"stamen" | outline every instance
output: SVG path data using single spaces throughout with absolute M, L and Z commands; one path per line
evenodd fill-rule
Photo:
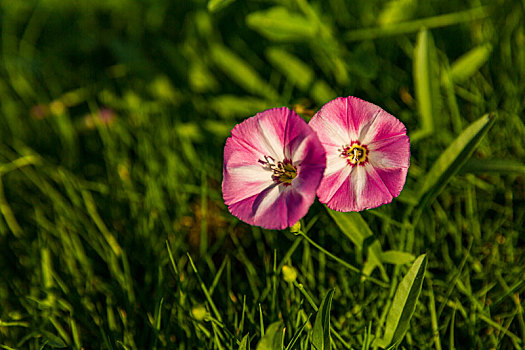
M 264 168 L 273 172 L 272 179 L 278 183 L 286 186 L 290 185 L 292 181 L 297 175 L 297 170 L 290 160 L 286 159 L 282 162 L 280 161 L 276 163 L 274 159 L 270 156 L 264 156 L 264 160 L 258 160 L 259 163 L 263 165 Z
M 349 165 L 363 165 L 367 162 L 368 154 L 368 149 L 366 145 L 361 145 L 357 140 L 350 145 L 345 145 L 338 149 L 340 153 L 340 157 L 346 158 Z

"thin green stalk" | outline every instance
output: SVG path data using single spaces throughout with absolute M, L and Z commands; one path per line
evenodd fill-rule
M 315 242 L 310 238 L 303 232 L 299 230 L 298 234 L 302 235 L 309 243 L 334 260 L 346 268 L 351 271 L 359 274 L 364 277 L 364 279 L 374 283 L 382 287 L 387 288 L 388 284 L 374 278 L 366 275 L 362 273 L 359 269 L 352 265 L 346 262 L 345 261 L 329 252 L 324 248 Z

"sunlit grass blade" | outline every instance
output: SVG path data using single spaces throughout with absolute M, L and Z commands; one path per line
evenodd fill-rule
M 219 322 L 222 322 L 222 318 L 215 304 L 212 299 L 207 287 L 205 285 L 191 257 L 189 253 L 187 255 L 191 266 L 199 282 L 201 288 L 213 312 L 213 313 Z
M 347 41 L 367 40 L 416 32 L 423 28 L 435 28 L 444 27 L 456 24 L 473 21 L 487 17 L 489 14 L 489 8 L 485 7 L 478 7 L 469 10 L 431 17 L 404 22 L 386 25 L 379 27 L 366 28 L 348 31 L 342 37 Z
M 249 337 L 249 333 L 242 338 L 239 348 L 239 350 L 250 350 Z
M 264 99 L 251 96 L 238 96 L 227 94 L 223 95 L 219 95 L 209 100 L 210 106 L 219 116 L 228 119 L 238 117 L 244 117 L 254 115 L 258 112 L 272 107 L 272 104 Z M 228 125 L 228 134 L 231 129 L 233 125 Z
M 414 54 L 414 81 L 418 110 L 421 121 L 419 130 L 411 134 L 411 141 L 414 142 L 424 137 L 431 135 L 434 131 L 435 124 L 436 104 L 438 100 L 436 84 L 435 85 L 437 68 L 436 66 L 435 49 L 431 35 L 428 30 L 424 29 L 419 32 Z
M 312 343 L 314 347 L 318 350 L 331 350 L 330 327 L 330 315 L 331 305 L 334 293 L 334 289 L 332 289 L 325 295 L 317 313 L 312 333 Z
M 493 124 L 495 120 L 495 116 L 491 114 L 482 117 L 469 126 L 455 139 L 441 155 L 424 178 L 424 181 L 419 192 L 419 208 L 422 209 L 434 199 L 441 192 L 448 182 L 462 167 L 471 155 L 481 140 L 485 135 Z
M 409 327 L 410 321 L 413 314 L 421 291 L 427 263 L 427 256 L 424 254 L 417 258 L 408 272 L 398 286 L 389 311 L 387 316 L 385 329 L 383 337 L 377 339 L 375 344 L 383 348 L 387 348 L 400 343 Z
M 309 87 L 315 75 L 313 70 L 305 63 L 293 55 L 282 49 L 274 47 L 272 47 L 266 50 L 266 55 L 274 67 L 287 77 L 287 79 L 304 91 Z
M 453 82 L 458 83 L 462 82 L 471 77 L 475 73 L 486 63 L 490 56 L 492 52 L 492 44 L 485 44 L 476 47 L 464 54 L 451 64 L 450 72 L 450 76 Z
M 317 30 L 307 18 L 298 13 L 290 12 L 287 8 L 280 6 L 276 6 L 267 10 L 250 13 L 246 18 L 246 24 L 252 29 L 271 40 L 278 41 L 310 40 L 314 38 Z
M 255 350 L 281 350 L 283 346 L 284 336 L 284 325 L 280 322 L 274 322 L 267 328 L 264 335 L 257 345 Z
M 305 328 L 308 325 L 311 315 L 312 314 L 308 315 L 307 319 L 293 337 L 290 341 L 285 350 L 289 350 L 293 349 L 295 344 L 300 337 L 303 332 Z
M 217 12 L 228 6 L 236 0 L 209 0 L 209 1 L 207 5 L 208 11 L 213 12 Z
M 212 58 L 217 65 L 226 74 L 230 77 L 230 79 L 249 92 L 255 94 L 265 97 L 271 100 L 275 100 L 278 97 L 276 91 L 260 77 L 256 70 L 248 63 L 231 50 L 224 46 L 216 43 L 210 50 Z
M 381 12 L 378 17 L 378 23 L 382 26 L 390 25 L 392 24 L 409 20 L 413 14 L 416 8 L 415 0 L 391 0 L 384 6 Z
M 366 274 L 371 272 L 375 267 L 379 267 L 383 277 L 383 279 L 388 280 L 388 276 L 387 276 L 381 261 L 382 248 L 379 242 L 375 237 L 369 226 L 359 213 L 353 212 L 343 213 L 326 208 L 328 212 L 335 222 L 343 234 L 353 242 L 358 252 L 367 254 L 367 271 L 362 271 Z
M 469 159 L 464 165 L 461 169 L 461 174 L 472 173 L 484 173 L 507 174 L 525 174 L 525 163 L 516 160 L 500 159 Z
M 398 265 L 402 265 L 407 264 L 413 262 L 415 258 L 413 254 L 401 251 L 389 250 L 390 251 L 385 251 L 381 253 L 381 261 L 385 263 L 393 264 Z

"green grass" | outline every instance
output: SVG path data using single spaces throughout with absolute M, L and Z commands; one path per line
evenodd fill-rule
M 397 339 L 399 349 L 523 349 L 525 345 L 525 170 L 525 2 L 516 0 L 488 1 L 357 1 L 327 0 L 245 1 L 241 0 L 149 1 L 122 0 L 79 2 L 37 0 L 0 2 L 0 348 L 5 349 L 266 349 L 352 348 L 373 349 Z M 233 125 L 265 108 L 292 106 L 306 119 L 332 97 L 353 95 L 375 103 L 403 121 L 411 138 L 411 166 L 403 193 L 389 205 L 357 214 L 337 215 L 315 202 L 298 231 L 268 231 L 239 222 L 224 206 L 221 192 L 223 147 Z M 425 269 L 410 268 L 416 257 L 426 253 Z M 398 285 L 412 286 L 409 293 L 396 292 Z

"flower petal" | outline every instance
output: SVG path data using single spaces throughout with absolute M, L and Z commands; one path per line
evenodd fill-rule
M 232 131 L 232 136 L 227 140 L 224 153 L 223 182 L 223 197 L 231 213 L 247 223 L 270 229 L 283 229 L 294 224 L 307 213 L 308 209 L 315 199 L 315 192 L 322 178 L 326 163 L 325 151 L 316 134 L 305 121 L 294 112 L 284 107 L 262 112 L 238 125 Z M 268 160 L 264 156 L 271 157 L 274 163 L 291 161 L 297 170 L 297 175 L 289 184 L 279 183 L 273 180 L 274 171 L 258 161 Z
M 319 137 L 327 153 L 327 166 L 317 193 L 321 202 L 326 203 L 328 207 L 340 211 L 358 211 L 379 206 L 389 202 L 400 193 L 404 185 L 410 158 L 409 140 L 404 125 L 397 119 L 376 105 L 354 97 L 346 97 L 333 100 L 326 104 L 311 120 L 310 124 Z M 353 141 L 358 141 L 367 148 L 367 162 L 354 166 L 348 164 L 345 158 L 341 156 L 341 146 L 350 145 Z M 346 134 L 346 140 L 342 141 L 342 134 Z
M 271 109 L 260 113 L 235 126 L 232 132 L 232 137 L 249 149 L 253 149 L 254 152 L 258 154 L 259 159 L 265 156 L 270 156 L 277 160 L 283 159 L 284 138 L 285 128 L 290 110 L 284 107 Z
M 339 205 L 344 205 L 345 209 L 349 205 L 346 203 L 353 194 L 349 182 L 349 177 L 353 167 L 347 165 L 330 175 L 325 175 L 317 191 L 317 194 L 321 203 L 326 203 L 331 208 L 337 210 L 343 210 L 339 209 Z
M 357 201 L 357 212 L 366 209 L 375 208 L 384 204 L 392 202 L 393 196 L 389 189 L 382 180 L 374 167 L 369 163 L 364 166 L 359 166 L 358 168 L 362 169 L 363 176 L 359 179 L 361 187 L 361 191 L 359 193 L 356 189 Z
M 405 134 L 378 140 L 368 145 L 369 153 L 369 160 L 376 169 L 409 168 L 410 160 L 410 149 L 409 138 Z
M 349 134 L 349 129 L 354 126 L 349 125 L 349 120 L 346 112 L 347 110 L 347 103 L 345 98 L 338 98 L 325 104 L 312 118 L 309 123 L 309 124 L 316 132 L 320 140 L 323 145 L 329 145 L 337 147 L 348 144 L 353 139 Z
M 280 200 L 279 187 L 276 183 L 273 183 L 262 191 L 240 201 L 229 205 L 228 207 L 231 213 L 243 221 L 250 224 L 264 227 L 270 229 L 279 229 L 284 223 L 282 219 L 283 214 L 282 211 L 287 209 L 282 207 L 282 204 Z M 266 222 L 264 222 L 263 214 L 267 213 L 271 207 L 274 214 L 273 220 Z
M 367 124 L 361 129 L 359 139 L 361 143 L 369 145 L 380 140 L 384 140 L 401 136 L 406 136 L 406 129 L 402 122 L 401 122 L 396 118 L 379 107 L 367 102 L 369 104 L 375 107 L 377 110 L 373 118 L 371 118 Z

